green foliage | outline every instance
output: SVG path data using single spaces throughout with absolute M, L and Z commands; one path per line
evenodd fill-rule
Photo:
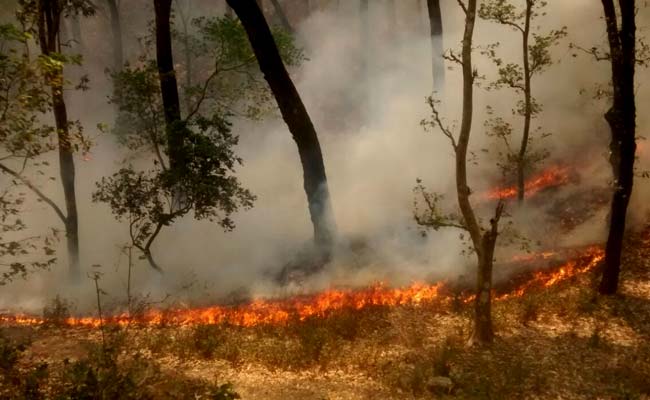
M 44 380 L 48 375 L 48 364 L 41 363 L 29 368 L 21 368 L 18 366 L 21 355 L 26 351 L 28 343 L 23 343 L 7 338 L 0 331 L 0 398 L 7 399 L 14 399 L 35 400 L 45 398 L 41 391 L 41 386 Z
M 139 387 L 137 383 L 145 381 L 149 376 L 153 375 L 152 366 L 137 355 L 126 362 L 119 362 L 118 357 L 122 349 L 123 340 L 119 333 L 110 335 L 111 340 L 104 345 L 92 347 L 88 358 L 71 362 L 64 359 L 63 372 L 63 385 L 58 398 L 70 400 L 93 399 L 141 399 L 145 388 Z
M 50 109 L 50 96 L 42 84 L 43 73 L 39 63 L 31 60 L 26 52 L 28 41 L 32 35 L 12 25 L 0 25 L 0 108 L 2 112 L 0 116 L 0 166 L 2 173 L 21 172 L 30 164 L 38 168 L 38 172 L 42 173 L 41 168 L 48 166 L 47 162 L 38 162 L 37 157 L 55 148 L 52 136 L 54 129 L 41 123 L 42 114 Z M 16 186 L 23 183 L 20 179 L 15 179 L 0 194 L 0 229 L 2 236 L 0 243 L 0 264 L 4 266 L 0 272 L 0 287 L 18 276 L 25 277 L 29 271 L 51 267 L 55 262 L 53 244 L 57 233 L 40 236 L 26 236 L 22 233 L 28 228 L 20 217 L 21 208 L 24 202 L 25 194 L 17 190 Z
M 229 383 L 221 385 L 217 388 L 209 395 L 212 400 L 231 400 L 240 399 L 241 397 L 234 389 L 233 385 Z
M 204 17 L 193 19 L 192 24 L 194 33 L 173 32 L 179 44 L 176 48 L 186 47 L 191 57 L 193 75 L 207 77 L 200 81 L 192 83 L 189 87 L 182 86 L 182 93 L 189 110 L 200 108 L 218 109 L 225 118 L 235 115 L 255 119 L 261 118 L 275 108 L 272 95 L 260 71 L 245 30 L 238 19 L 226 16 L 209 18 Z M 296 46 L 292 35 L 280 28 L 274 27 L 272 32 L 282 58 L 287 66 L 297 66 L 305 59 L 302 49 Z M 187 73 L 189 66 L 180 63 L 180 73 Z M 175 57 L 179 61 L 187 61 L 182 57 Z
M 153 169 L 138 171 L 131 165 L 122 168 L 112 176 L 103 178 L 97 185 L 97 190 L 93 195 L 93 201 L 108 203 L 117 219 L 128 221 L 133 245 L 148 255 L 151 244 L 162 228 L 192 211 L 196 219 L 207 219 L 218 222 L 225 230 L 232 230 L 235 226 L 229 216 L 240 208 L 251 208 L 255 197 L 247 190 L 242 188 L 234 175 L 235 167 L 243 161 L 233 153 L 239 139 L 232 134 L 226 117 L 215 109 L 210 113 L 196 112 L 171 127 L 166 127 L 160 91 L 157 81 L 157 71 L 152 62 L 140 68 L 127 68 L 114 76 L 118 85 L 117 96 L 112 100 L 119 105 L 120 113 L 118 131 L 121 142 L 134 152 L 144 153 L 148 152 L 153 155 Z M 183 147 L 174 149 L 179 168 L 171 169 L 166 157 L 170 151 L 167 141 L 167 129 L 173 130 L 185 137 Z
M 505 62 L 498 54 L 499 43 L 489 45 L 482 53 L 493 61 L 498 70 L 498 78 L 488 86 L 488 90 L 507 88 L 513 90 L 522 97 L 513 109 L 512 114 L 530 120 L 538 116 L 542 111 L 542 106 L 535 99 L 528 85 L 535 76 L 543 73 L 554 63 L 550 52 L 567 34 L 566 27 L 541 33 L 533 21 L 546 14 L 544 10 L 548 2 L 541 0 L 527 0 L 523 8 L 518 7 L 508 0 L 491 0 L 480 4 L 478 13 L 481 18 L 509 27 L 522 36 L 522 43 L 525 43 L 524 53 L 528 58 L 528 63 Z M 537 145 L 538 140 L 546 138 L 550 134 L 542 131 L 541 127 L 532 127 L 526 141 L 515 139 L 511 122 L 499 116 L 494 117 L 494 110 L 488 106 L 487 112 L 491 117 L 485 123 L 488 136 L 495 138 L 497 143 L 496 157 L 505 179 L 510 181 L 512 176 L 516 176 L 519 168 L 528 173 L 550 156 L 548 149 Z
M 26 350 L 25 346 L 21 344 L 17 344 L 0 334 L 0 370 L 5 374 L 12 372 L 15 368 L 20 357 L 20 354 Z

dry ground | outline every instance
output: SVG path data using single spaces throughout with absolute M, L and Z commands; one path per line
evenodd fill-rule
M 196 398 L 229 399 L 234 397 L 223 384 L 228 382 L 243 399 L 508 399 L 650 399 L 650 234 L 632 236 L 627 243 L 620 295 L 612 298 L 600 298 L 593 295 L 594 274 L 581 276 L 549 289 L 529 292 L 523 298 L 507 300 L 494 304 L 494 320 L 498 338 L 490 348 L 469 348 L 464 344 L 469 333 L 471 308 L 467 306 L 429 306 L 367 309 L 362 311 L 348 311 L 283 327 L 242 328 L 225 326 L 131 328 L 106 332 L 108 354 L 100 352 L 101 336 L 99 330 L 53 327 L 19 328 L 4 327 L 4 336 L 26 344 L 24 351 L 17 351 L 15 366 L 7 365 L 6 358 L 12 356 L 7 344 L 0 351 L 0 398 L 83 398 L 84 390 L 110 398 Z

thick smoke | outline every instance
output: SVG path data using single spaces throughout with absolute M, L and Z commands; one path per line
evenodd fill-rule
M 321 138 L 336 221 L 343 240 L 334 262 L 321 273 L 281 288 L 274 279 L 285 266 L 299 263 L 312 234 L 296 146 L 282 120 L 275 115 L 258 122 L 235 120 L 234 130 L 242 138 L 238 151 L 246 163 L 239 171 L 241 181 L 259 197 L 252 210 L 235 215 L 236 231 L 224 234 L 217 225 L 186 218 L 163 232 L 153 250 L 166 272 L 161 276 L 137 259 L 132 286 L 141 294 L 150 293 L 154 300 L 169 292 L 174 300 L 215 301 L 235 292 L 250 296 L 275 295 L 320 289 L 332 285 L 360 285 L 379 280 L 401 285 L 417 280 L 452 277 L 469 272 L 475 258 L 460 255 L 465 246 L 456 230 L 443 230 L 423 236 L 413 220 L 413 188 L 420 177 L 429 189 L 445 194 L 449 211 L 455 210 L 453 151 L 447 139 L 437 132 L 424 132 L 419 122 L 431 114 L 424 98 L 431 94 L 431 48 L 425 10 L 413 10 L 415 2 L 398 2 L 396 31 L 391 31 L 382 2 L 370 6 L 370 43 L 360 43 L 358 5 L 352 1 L 341 3 L 339 11 L 325 6 L 295 27 L 310 60 L 291 72 Z M 534 81 L 535 96 L 545 109 L 535 122 L 554 135 L 545 141 L 553 157 L 548 161 L 575 165 L 580 174 L 580 183 L 569 185 L 556 195 L 563 196 L 588 187 L 607 187 L 612 176 L 607 161 L 608 128 L 602 116 L 607 102 L 592 99 L 594 84 L 608 82 L 609 67 L 569 48 L 570 41 L 587 48 L 605 43 L 600 3 L 585 0 L 550 3 L 547 16 L 537 22 L 545 29 L 568 27 L 569 36 L 552 52 L 558 63 Z M 91 91 L 72 95 L 69 117 L 80 119 L 97 142 L 87 160 L 76 157 L 82 260 L 86 272 L 101 264 L 101 286 L 115 299 L 126 296 L 126 257 L 119 249 L 128 242 L 127 226 L 115 222 L 106 205 L 90 203 L 94 182 L 116 170 L 125 154 L 110 135 L 100 135 L 93 127 L 100 122 L 110 123 L 112 110 L 105 100 L 111 88 L 102 68 L 111 64 L 109 43 L 100 34 L 109 30 L 101 15 L 83 25 L 87 48 L 91 48 L 86 67 L 91 76 Z M 17 282 L 2 288 L 0 307 L 38 311 L 46 300 L 57 294 L 76 300 L 81 310 L 92 305 L 93 287 L 90 280 L 72 288 L 65 284 L 66 267 L 63 241 L 55 270 L 32 275 L 28 282 Z M 493 147 L 493 141 L 484 135 L 487 104 L 507 118 L 518 99 L 509 91 L 490 92 L 478 87 L 471 145 L 479 164 L 471 166 L 470 186 L 477 194 L 501 182 L 493 156 L 480 150 Z M 476 29 L 477 47 L 500 41 L 499 51 L 504 60 L 520 60 L 519 36 L 506 28 L 480 21 Z M 516 211 L 514 204 L 508 207 L 516 227 L 533 240 L 549 238 L 545 212 L 532 205 Z M 606 234 L 606 208 L 567 236 L 553 236 L 551 244 L 571 245 L 602 241 Z M 460 119 L 461 87 L 459 68 L 448 63 L 446 88 L 441 110 L 450 126 L 457 126 Z M 443 4 L 444 48 L 459 48 L 464 19 L 454 1 Z M 141 50 L 134 38 L 147 29 L 142 22 L 153 17 L 149 8 L 143 7 L 125 18 L 127 55 L 132 59 Z M 45 227 L 62 225 L 42 203 L 29 202 L 26 221 L 32 226 Z M 640 221 L 648 206 L 643 203 L 649 188 L 646 180 L 637 180 L 631 212 L 634 221 Z M 639 111 L 648 107 L 647 70 L 639 69 Z M 495 68 L 476 50 L 475 65 L 488 81 L 494 78 Z M 57 199 L 62 199 L 58 182 L 43 181 L 45 189 Z M 642 143 L 640 170 L 648 166 L 650 147 Z M 647 114 L 639 112 L 639 135 L 650 125 Z M 360 59 L 368 55 L 368 76 L 360 75 Z M 489 219 L 491 206 L 479 206 L 479 214 Z M 649 17 L 641 13 L 639 26 L 644 29 Z M 512 118 L 516 133 L 522 121 Z

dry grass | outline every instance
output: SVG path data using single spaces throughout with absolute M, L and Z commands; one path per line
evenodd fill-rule
M 627 247 L 620 296 L 600 299 L 592 292 L 594 275 L 581 276 L 547 290 L 528 293 L 525 297 L 495 303 L 494 320 L 498 338 L 490 348 L 467 348 L 465 343 L 469 333 L 470 307 L 443 308 L 436 306 L 377 308 L 337 313 L 325 318 L 315 318 L 281 327 L 244 328 L 229 326 L 134 328 L 115 333 L 115 363 L 127 385 L 131 378 L 141 387 L 138 398 L 229 398 L 215 396 L 217 383 L 232 382 L 236 391 L 245 399 L 418 399 L 435 398 L 470 399 L 649 399 L 650 390 L 650 244 L 633 237 Z M 98 331 L 60 327 L 47 327 L 8 332 L 15 337 L 29 338 L 16 362 L 20 371 L 31 373 L 45 361 L 51 372 L 39 389 L 45 393 L 61 384 L 64 361 L 91 359 L 100 339 Z M 439 387 L 431 379 L 435 377 L 450 378 L 453 388 Z M 15 398 L 1 392 L 0 397 Z

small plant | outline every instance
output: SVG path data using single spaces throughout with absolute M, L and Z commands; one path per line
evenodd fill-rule
M 241 399 L 241 397 L 234 389 L 232 384 L 228 383 L 219 386 L 209 397 L 213 400 L 230 400 Z
M 451 372 L 451 364 L 453 359 L 459 352 L 458 348 L 453 341 L 449 338 L 447 338 L 444 343 L 433 352 L 432 363 L 433 372 L 435 376 L 440 376 L 449 377 Z
M 192 331 L 191 337 L 194 350 L 205 358 L 213 358 L 223 341 L 223 333 L 219 326 L 215 325 L 197 325 Z
M 17 344 L 5 337 L 0 335 L 0 369 L 4 375 L 6 375 L 13 371 L 20 357 L 20 354 L 26 350 L 25 346 L 21 344 Z
M 538 320 L 539 314 L 539 306 L 537 298 L 533 296 L 526 296 L 521 299 L 521 308 L 520 321 L 524 326 L 528 326 L 529 322 Z
M 302 359 L 305 363 L 320 362 L 328 340 L 328 331 L 322 326 L 322 322 L 317 318 L 312 318 L 297 326 L 296 330 L 302 355 Z
M 72 303 L 57 295 L 49 304 L 44 307 L 43 312 L 43 318 L 46 326 L 50 326 L 59 327 L 66 326 L 71 315 Z

